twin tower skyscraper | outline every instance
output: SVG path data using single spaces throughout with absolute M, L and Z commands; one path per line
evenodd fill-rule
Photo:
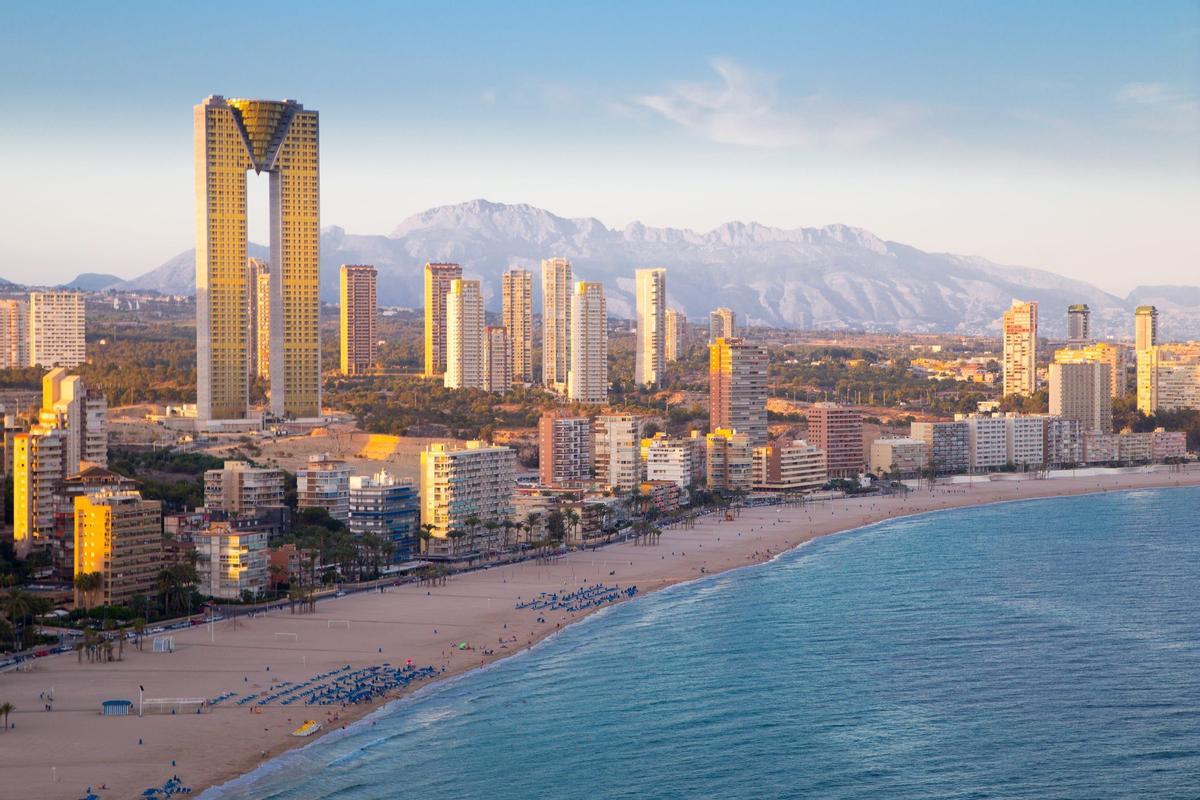
M 318 114 L 291 100 L 276 101 L 229 98 L 213 95 L 194 107 L 196 220 L 197 380 L 197 416 L 201 424 L 248 417 L 252 339 L 251 300 L 256 290 L 247 259 L 247 171 L 269 174 L 269 346 L 270 414 L 282 418 L 311 418 L 321 415 L 321 356 L 319 330 L 319 151 Z

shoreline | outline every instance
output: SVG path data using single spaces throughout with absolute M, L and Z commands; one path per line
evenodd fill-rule
M 951 509 L 1119 491 L 1200 486 L 1200 469 L 942 486 L 888 497 L 845 498 L 793 507 L 769 506 L 744 509 L 731 523 L 714 515 L 698 520 L 694 529 L 667 529 L 658 545 L 622 543 L 568 553 L 552 564 L 525 562 L 461 574 L 442 587 L 409 586 L 324 601 L 313 614 L 272 613 L 241 622 L 231 631 L 229 621 L 177 633 L 177 653 L 162 656 L 127 648 L 124 661 L 100 665 L 70 663 L 68 654 L 44 660 L 33 672 L 0 674 L 0 699 L 17 703 L 16 730 L 2 740 L 21 766 L 0 766 L 0 781 L 24 788 L 29 799 L 77 796 L 89 785 L 104 798 L 134 796 L 176 773 L 199 794 L 210 799 L 285 754 L 324 741 L 479 669 L 527 652 L 566 627 L 633 598 L 571 613 L 515 609 L 513 599 L 600 583 L 638 586 L 638 596 L 771 561 L 815 539 Z M 384 662 L 401 663 L 406 653 L 420 667 L 430 664 L 446 668 L 433 678 L 366 704 L 341 707 L 323 731 L 309 740 L 287 735 L 305 718 L 322 718 L 318 707 L 267 707 L 251 715 L 256 724 L 237 723 L 235 707 L 219 706 L 187 723 L 172 715 L 104 719 L 97 713 L 99 700 L 136 694 L 141 682 L 172 689 L 170 694 L 147 687 L 147 696 L 214 696 L 229 689 L 261 688 L 347 664 L 359 668 Z M 41 686 L 52 686 L 67 710 L 44 715 L 32 710 Z M 255 665 L 276 661 L 271 681 Z M 453 650 L 456 641 L 468 642 L 470 650 Z M 487 644 L 511 636 L 503 646 Z M 546 623 L 531 621 L 541 612 Z

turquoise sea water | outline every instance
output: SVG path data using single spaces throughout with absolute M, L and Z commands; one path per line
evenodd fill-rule
M 769 563 L 673 588 L 603 612 L 521 655 L 422 693 L 341 734 L 285 756 L 203 797 L 232 799 L 509 798 L 1200 798 L 1200 489 L 1142 491 L 999 505 L 898 520 L 808 544 Z

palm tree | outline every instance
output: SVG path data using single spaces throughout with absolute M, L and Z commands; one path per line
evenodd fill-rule
M 564 513 L 564 519 L 570 532 L 571 541 L 574 541 L 576 532 L 577 532 L 581 517 L 573 507 L 569 507 Z
M 427 553 L 428 551 L 429 540 L 432 538 L 437 526 L 431 523 L 425 523 L 420 526 L 420 531 L 418 535 L 422 544 L 421 545 L 421 549 L 423 553 Z
M 102 588 L 104 582 L 103 573 L 98 572 L 83 572 L 75 575 L 74 582 L 74 588 L 79 592 L 82 599 L 85 613 L 89 607 L 95 605 L 89 601 L 94 600 L 94 593 Z
M 138 650 L 142 650 L 142 642 L 146 626 L 146 619 L 138 617 L 132 620 L 132 625 L 135 635 L 135 644 Z
M 473 561 L 478 549 L 477 542 L 478 529 L 481 524 L 481 519 L 476 515 L 472 514 L 463 521 L 466 528 L 466 534 L 470 536 L 470 546 L 471 550 L 468 560 L 469 563 Z
M 490 552 L 495 550 L 495 538 L 496 532 L 502 525 L 494 520 L 489 520 L 484 524 L 484 528 L 488 531 L 488 550 Z
M 3 716 L 4 722 L 4 730 L 7 731 L 9 727 L 8 717 L 15 710 L 15 706 L 10 702 L 5 702 L 0 705 L 0 716 Z
M 525 521 L 525 527 L 529 541 L 532 541 L 533 533 L 536 529 L 540 521 L 541 515 L 536 512 L 530 512 L 526 514 Z
M 44 613 L 49 610 L 50 604 L 46 599 L 37 597 L 30 593 L 18 588 L 13 588 L 0 597 L 0 609 L 8 619 L 12 629 L 12 638 L 14 650 L 20 649 L 20 644 L 26 640 L 24 634 L 30 620 L 35 616 Z

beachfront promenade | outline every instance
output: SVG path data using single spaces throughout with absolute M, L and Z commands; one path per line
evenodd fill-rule
M 161 653 L 125 647 L 124 661 L 81 665 L 73 654 L 37 660 L 30 671 L 0 674 L 0 698 L 17 706 L 9 720 L 16 728 L 1 734 L 0 784 L 29 799 L 81 797 L 88 786 L 102 798 L 135 796 L 178 775 L 183 784 L 198 789 L 243 773 L 301 740 L 289 735 L 307 719 L 319 719 L 327 732 L 357 719 L 381 701 L 517 651 L 595 610 L 628 599 L 634 586 L 638 597 L 674 583 L 763 560 L 814 537 L 906 514 L 974 504 L 1060 494 L 1154 486 L 1200 484 L 1200 470 L 939 487 L 898 495 L 746 509 L 731 522 L 716 514 L 666 531 L 656 545 L 623 543 L 572 552 L 554 560 L 530 561 L 460 574 L 439 587 L 410 585 L 322 600 L 314 613 L 293 614 L 284 609 L 175 632 L 176 652 Z M 145 699 L 206 698 L 204 712 L 101 717 L 99 704 L 108 699 L 139 701 L 139 686 Z M 398 673 L 426 671 L 419 679 L 387 685 Z M 46 712 L 38 695 L 54 690 L 53 711 Z M 337 690 L 337 676 L 355 676 Z M 305 703 L 315 696 L 330 703 Z

